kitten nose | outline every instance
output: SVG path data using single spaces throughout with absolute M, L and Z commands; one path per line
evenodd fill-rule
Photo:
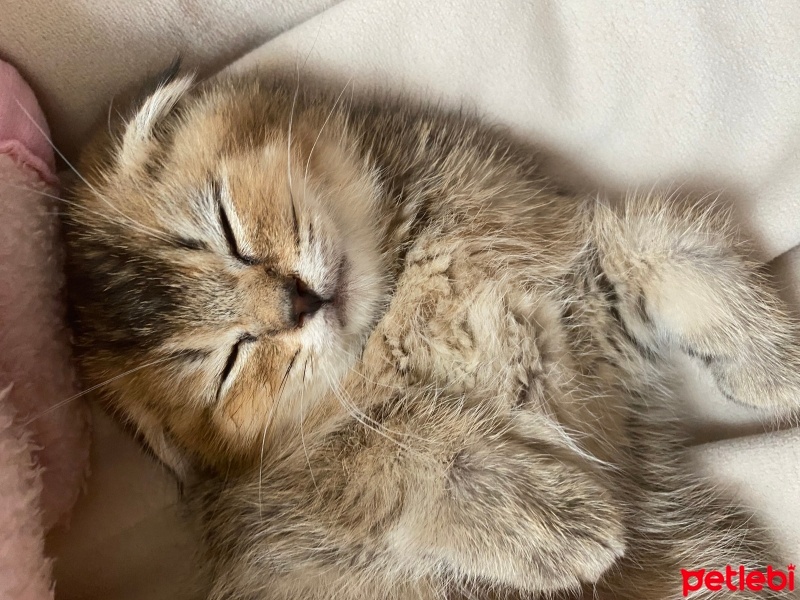
M 294 285 L 291 291 L 291 301 L 294 320 L 298 327 L 302 327 L 305 321 L 316 313 L 324 303 L 324 300 L 310 288 L 305 282 L 298 278 L 294 278 Z

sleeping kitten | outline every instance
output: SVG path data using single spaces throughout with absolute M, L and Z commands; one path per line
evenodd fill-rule
M 695 356 L 729 398 L 785 417 L 799 405 L 800 369 L 798 331 L 723 216 L 672 196 L 629 197 L 620 207 L 557 187 L 541 173 L 535 150 L 476 120 L 403 101 L 352 97 L 277 75 L 241 77 L 196 85 L 190 77 L 169 77 L 126 119 L 99 135 L 84 157 L 66 218 L 70 289 L 78 354 L 86 386 L 97 385 L 108 408 L 138 431 L 152 450 L 183 482 L 188 507 L 202 528 L 213 599 L 406 600 L 566 597 L 643 600 L 682 598 L 680 568 L 762 567 L 773 560 L 768 543 L 742 513 L 690 473 L 664 387 L 669 352 Z M 777 592 L 718 592 L 713 598 L 774 598 Z

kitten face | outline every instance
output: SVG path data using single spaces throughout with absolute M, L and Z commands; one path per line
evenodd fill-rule
M 285 94 L 268 95 L 262 89 L 220 86 L 190 93 L 191 80 L 177 80 L 160 87 L 122 128 L 120 142 L 101 138 L 79 169 L 88 178 L 74 189 L 67 228 L 72 298 L 81 363 L 89 386 L 118 377 L 101 388 L 104 397 L 140 430 L 162 459 L 180 472 L 185 454 L 213 467 L 223 457 L 247 460 L 269 429 L 280 430 L 297 421 L 325 391 L 336 385 L 357 357 L 386 297 L 386 272 L 374 213 L 377 188 L 370 173 L 359 167 L 357 156 L 342 140 L 343 124 L 328 116 L 329 107 L 297 106 L 296 99 Z

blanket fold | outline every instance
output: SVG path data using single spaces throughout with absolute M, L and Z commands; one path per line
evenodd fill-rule
M 88 414 L 81 398 L 76 398 L 77 384 L 71 363 L 68 336 L 64 321 L 63 279 L 58 228 L 55 165 L 46 123 L 33 94 L 14 68 L 0 60 L 0 246 L 0 449 L 0 598 L 11 600 L 32 600 L 52 597 L 49 560 L 44 553 L 45 533 L 58 524 L 64 524 L 80 492 L 88 464 Z

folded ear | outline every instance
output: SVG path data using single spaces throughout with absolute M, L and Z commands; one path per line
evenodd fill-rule
M 155 142 L 160 129 L 182 99 L 195 83 L 194 73 L 180 74 L 180 62 L 176 61 L 172 66 L 158 77 L 154 86 L 149 85 L 143 99 L 136 103 L 133 115 L 124 124 L 117 156 L 120 166 L 124 168 L 136 168 L 143 164 Z
M 147 447 L 155 456 L 161 462 L 173 473 L 182 486 L 190 484 L 195 476 L 195 468 L 189 457 L 178 445 L 160 424 L 154 423 L 140 424 L 139 431 Z

